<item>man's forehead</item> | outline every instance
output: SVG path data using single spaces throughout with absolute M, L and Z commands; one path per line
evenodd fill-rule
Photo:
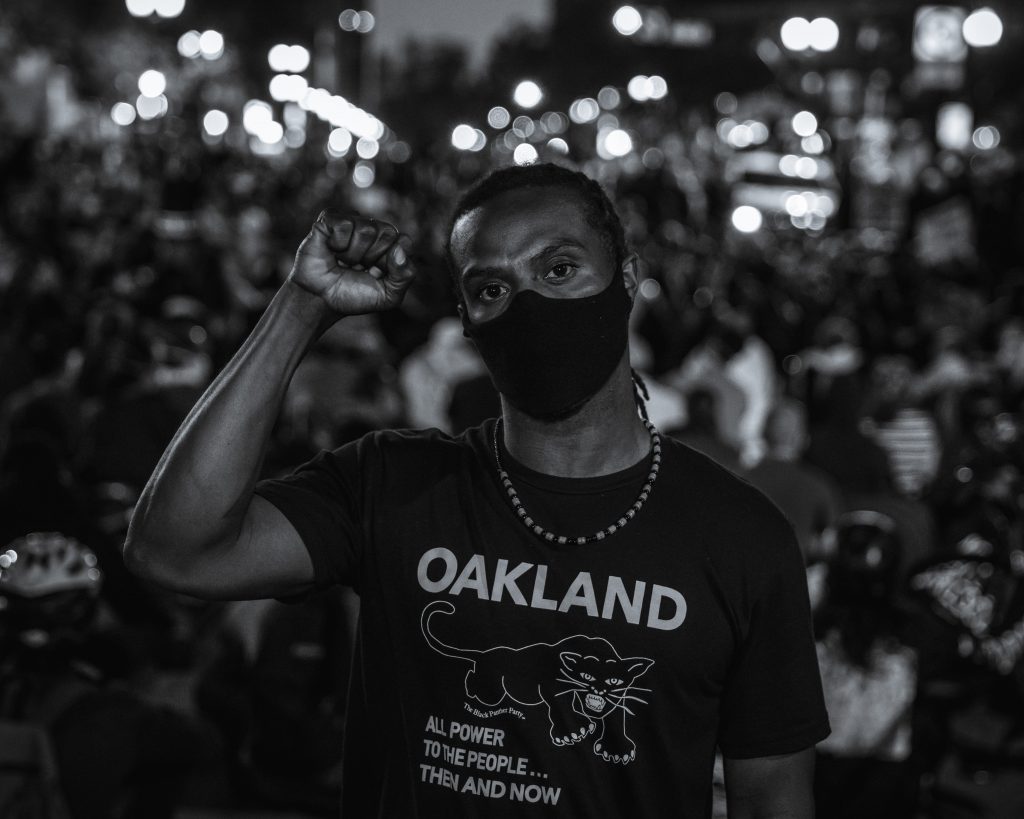
M 597 238 L 594 229 L 586 219 L 587 204 L 583 197 L 571 190 L 553 186 L 518 189 L 505 192 L 490 199 L 461 216 L 454 224 L 451 240 L 453 250 L 460 253 L 468 249 L 482 250 L 493 245 L 507 248 L 510 242 L 516 244 L 525 239 L 532 245 L 542 237 L 559 235 L 573 238 L 581 245 L 587 245 Z

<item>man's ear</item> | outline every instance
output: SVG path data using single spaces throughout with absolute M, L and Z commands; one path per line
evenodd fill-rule
M 635 298 L 639 283 L 639 259 L 636 253 L 630 253 L 623 261 L 621 267 L 623 275 L 624 284 L 631 302 L 635 301 Z
M 465 307 L 460 298 L 456 304 L 456 308 L 463 327 L 462 334 L 464 338 L 470 339 L 472 338 L 467 330 L 467 321 Z

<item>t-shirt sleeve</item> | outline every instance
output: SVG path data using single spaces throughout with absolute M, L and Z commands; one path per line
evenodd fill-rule
M 293 525 L 309 552 L 314 569 L 315 586 L 318 590 L 339 583 L 355 586 L 364 541 L 362 533 L 363 501 L 362 451 L 366 445 L 365 439 L 342 446 L 334 451 L 323 451 L 286 477 L 260 481 L 254 491 L 278 508 Z
M 719 745 L 724 756 L 731 758 L 752 758 L 793 753 L 809 747 L 824 739 L 830 732 L 814 642 L 805 570 L 798 545 L 789 525 L 781 521 L 769 530 L 778 532 L 774 543 L 759 543 L 748 576 L 749 597 L 747 628 L 723 695 L 719 733 Z

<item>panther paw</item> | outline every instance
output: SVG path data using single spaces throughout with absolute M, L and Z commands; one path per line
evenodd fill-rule
M 580 727 L 568 734 L 556 735 L 553 731 L 551 735 L 553 744 L 560 747 L 576 744 L 584 739 L 595 730 L 595 726 L 592 722 Z
M 635 760 L 635 746 L 627 749 L 616 749 L 608 746 L 599 741 L 594 744 L 594 752 L 607 762 L 619 764 L 628 764 Z

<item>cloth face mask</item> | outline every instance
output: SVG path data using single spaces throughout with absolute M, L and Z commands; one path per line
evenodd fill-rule
M 495 387 L 517 409 L 539 420 L 555 420 L 569 416 L 603 386 L 621 359 L 628 342 L 628 322 L 631 305 L 620 268 L 606 288 L 597 294 L 580 298 L 550 298 L 528 289 L 515 295 L 502 315 L 485 322 L 473 323 L 463 316 L 464 332 L 476 345 L 489 371 Z

